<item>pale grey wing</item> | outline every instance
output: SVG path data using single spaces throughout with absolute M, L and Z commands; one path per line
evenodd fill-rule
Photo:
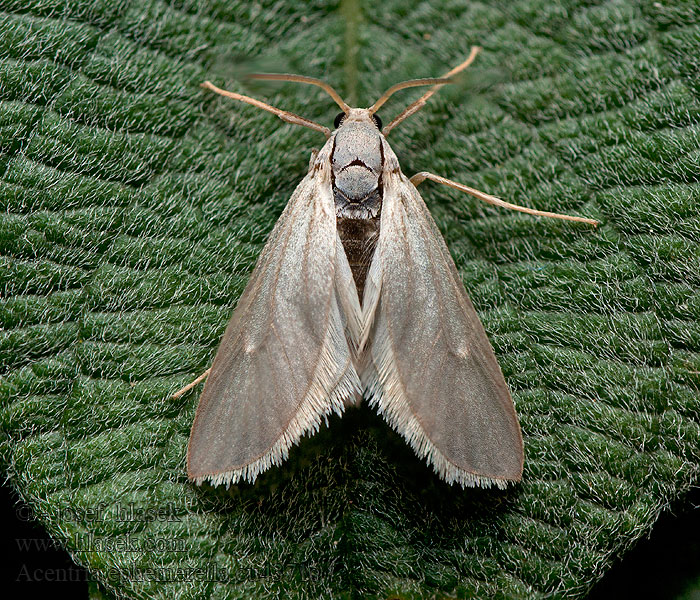
M 425 457 L 443 479 L 466 486 L 505 486 L 507 482 L 520 480 L 523 466 L 523 446 L 519 424 L 509 392 L 489 341 L 462 283 L 442 237 L 417 190 L 400 171 L 386 172 L 379 242 L 370 270 L 364 301 L 367 348 L 367 368 L 361 375 L 372 404 L 409 443 L 420 457 Z
M 201 396 L 191 433 L 188 451 L 188 476 L 197 483 L 229 484 L 242 480 L 253 481 L 261 472 L 285 459 L 289 449 L 306 432 L 317 430 L 322 420 L 333 411 L 340 413 L 361 389 L 346 336 L 347 320 L 341 311 L 341 290 L 349 289 L 343 279 L 350 271 L 344 252 L 338 253 L 335 215 L 328 174 L 323 168 L 311 173 L 301 182 L 273 231 L 226 330 Z

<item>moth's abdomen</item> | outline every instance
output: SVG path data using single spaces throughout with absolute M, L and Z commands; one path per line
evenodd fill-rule
M 334 194 L 337 222 L 337 229 L 350 266 L 360 302 L 362 302 L 366 277 L 372 260 L 379 234 L 382 199 L 380 190 L 376 190 L 360 201 L 351 201 L 341 190 L 334 188 Z
M 356 219 L 341 216 L 337 216 L 337 229 L 350 266 L 360 302 L 362 302 L 366 277 L 369 269 L 379 235 L 380 221 L 380 214 L 375 217 L 361 218 Z

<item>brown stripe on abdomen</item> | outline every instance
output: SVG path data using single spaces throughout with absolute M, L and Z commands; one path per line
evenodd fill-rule
M 350 218 L 343 216 L 337 216 L 337 230 L 347 257 L 357 289 L 360 302 L 362 304 L 365 282 L 379 235 L 381 210 L 375 217 L 361 218 Z

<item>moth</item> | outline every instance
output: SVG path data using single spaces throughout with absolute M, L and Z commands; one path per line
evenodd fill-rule
M 207 377 L 192 427 L 187 456 L 188 477 L 196 483 L 227 484 L 254 480 L 273 465 L 280 465 L 303 434 L 316 432 L 327 417 L 361 401 L 363 396 L 431 467 L 445 481 L 463 486 L 502 487 L 521 479 L 524 459 L 521 431 L 510 393 L 483 327 L 464 288 L 447 247 L 416 186 L 427 179 L 461 190 L 489 203 L 532 214 L 597 224 L 593 219 L 549 213 L 515 205 L 426 171 L 406 178 L 386 137 L 395 126 L 420 109 L 443 84 L 472 63 L 479 49 L 474 47 L 466 60 L 441 78 L 411 80 L 392 86 L 369 108 L 350 108 L 330 85 L 314 78 L 282 74 L 257 74 L 253 78 L 307 83 L 324 89 L 341 108 L 332 129 L 255 99 L 221 89 L 206 81 L 203 86 L 221 95 L 257 106 L 288 122 L 320 131 L 328 140 L 312 157 L 308 173 L 297 187 L 269 237 L 229 323 L 210 369 L 175 395 L 182 394 Z M 383 128 L 376 111 L 398 90 L 427 84 L 432 87 Z

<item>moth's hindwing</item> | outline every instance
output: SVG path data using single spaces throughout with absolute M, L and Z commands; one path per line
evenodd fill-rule
M 366 318 L 364 335 L 370 355 L 362 378 L 368 389 L 370 400 L 421 457 L 425 457 L 444 480 L 470 486 L 505 486 L 507 482 L 520 480 L 523 466 L 523 444 L 517 416 L 506 384 L 489 341 L 462 283 L 443 239 L 417 190 L 400 171 L 393 152 L 384 141 L 387 166 L 384 172 L 384 195 L 379 240 L 369 273 L 363 308 Z
M 360 309 L 357 297 L 347 299 L 349 265 L 343 253 L 339 253 L 329 169 L 328 150 L 325 146 L 306 178 L 300 183 L 274 229 L 226 330 L 203 391 L 192 428 L 188 450 L 188 476 L 197 483 L 229 484 L 242 480 L 252 481 L 273 464 L 280 464 L 287 456 L 289 448 L 306 432 L 317 430 L 322 420 L 332 412 L 338 412 L 361 391 L 346 333 L 358 329 L 357 318 L 346 317 L 341 303 Z

